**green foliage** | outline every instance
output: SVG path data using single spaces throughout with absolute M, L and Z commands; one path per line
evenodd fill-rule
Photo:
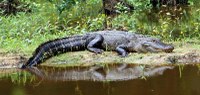
M 24 49 L 30 44 L 35 44 L 35 40 L 37 40 L 37 38 L 43 38 L 43 39 L 48 38 L 45 36 L 48 36 L 50 34 L 56 34 L 57 32 L 58 31 L 56 25 L 55 27 L 56 19 L 54 18 L 57 18 L 54 12 L 50 11 L 47 11 L 48 9 L 50 7 L 54 7 L 47 4 L 45 4 L 49 6 L 48 8 L 47 8 L 41 4 L 31 3 L 34 5 L 34 9 L 35 7 L 39 8 L 43 8 L 42 10 L 47 12 L 40 13 L 41 9 L 33 10 L 33 12 L 29 14 L 23 13 L 24 12 L 19 13 L 15 16 L 6 16 L 8 17 L 2 16 L 0 18 L 0 44 L 1 48 L 12 49 Z M 48 17 L 44 17 L 47 16 L 48 14 Z M 12 48 L 15 47 L 17 48 Z
M 84 20 L 87 19 L 89 17 L 93 18 L 99 15 L 99 11 L 101 10 L 101 2 L 100 2 L 96 0 L 87 0 L 87 1 L 79 3 L 78 3 L 69 9 L 68 10 L 64 10 L 62 13 L 62 14 L 59 15 L 59 20 L 60 24 L 63 24 L 69 26 L 73 26 L 79 24 L 81 24 L 86 22 L 88 22 Z
M 111 25 L 113 29 L 123 30 L 136 31 L 136 27 L 135 29 L 136 24 L 136 20 L 134 15 L 126 14 L 121 14 L 115 18 L 112 20 L 111 19 L 110 25 L 111 23 L 110 27 Z
M 101 14 L 97 14 L 96 10 L 91 11 L 95 5 L 93 5 L 100 2 L 92 2 L 92 0 L 88 0 L 86 4 L 80 4 L 84 8 L 78 7 L 80 6 L 75 6 L 69 11 L 63 11 L 63 13 L 58 15 L 56 5 L 45 1 L 39 1 L 31 3 L 31 8 L 33 9 L 32 13 L 27 14 L 22 12 L 16 14 L 18 15 L 14 16 L 6 16 L 8 17 L 2 16 L 0 18 L 0 48 L 3 48 L 11 52 L 15 51 L 20 52 L 24 51 L 27 52 L 31 52 L 41 43 L 48 40 L 57 38 L 64 37 L 75 34 L 81 34 L 89 31 L 93 31 L 98 29 L 102 29 L 104 21 L 105 15 Z M 90 17 L 86 15 L 91 14 Z M 94 12 L 94 14 L 93 14 L 89 12 Z
M 127 2 L 131 4 L 135 7 L 135 11 L 143 11 L 151 8 L 150 0 L 126 0 Z
M 117 14 L 118 13 L 127 13 L 128 11 L 127 12 L 128 8 L 129 7 L 124 6 L 121 2 L 118 2 L 116 6 L 115 6 Z
M 5 73 L 7 72 L 2 72 L 0 75 L 0 79 L 10 79 L 13 83 L 20 84 L 24 84 L 28 82 L 32 83 L 30 82 L 35 81 L 36 77 L 37 76 L 35 76 L 30 73 L 26 71 L 14 71 L 16 72 Z M 12 71 L 12 70 L 13 69 L 9 70 Z
M 0 16 L 0 48 L 6 49 L 9 51 L 15 51 L 19 52 L 24 51 L 28 51 L 32 52 L 39 44 L 43 42 L 51 39 L 63 37 L 75 34 L 80 34 L 92 31 L 102 30 L 105 29 L 105 23 L 107 23 L 109 29 L 113 29 L 126 30 L 140 33 L 150 35 L 159 36 L 162 38 L 172 40 L 182 39 L 188 37 L 200 37 L 200 32 L 199 34 L 200 26 L 200 13 L 199 4 L 198 0 L 190 0 L 190 3 L 193 2 L 193 6 L 192 4 L 186 7 L 174 8 L 170 8 L 156 9 L 157 10 L 152 9 L 149 0 L 127 0 L 128 3 L 134 6 L 135 10 L 131 13 L 126 11 L 126 7 L 119 3 L 116 7 L 119 11 L 120 14 L 112 17 L 108 17 L 102 14 L 102 0 L 87 0 L 83 1 L 79 0 L 69 0 L 67 4 L 63 4 L 64 0 L 50 0 L 51 2 L 40 0 L 35 1 L 31 0 L 24 0 L 24 2 L 27 2 L 32 10 L 31 13 L 18 12 L 16 16 Z M 59 7 L 63 6 L 61 15 L 58 7 Z M 70 6 L 64 7 L 65 6 L 70 4 Z M 173 15 L 178 13 L 179 15 Z
M 199 19 L 200 11 L 199 7 L 196 7 L 200 4 L 196 2 L 196 4 L 194 5 L 185 6 L 177 7 L 178 6 L 173 7 L 163 6 L 159 8 L 161 9 L 153 9 L 146 7 L 146 9 L 141 9 L 144 11 L 135 11 L 135 12 L 131 14 L 123 13 L 114 18 L 111 22 L 113 27 L 111 28 L 116 29 L 131 30 L 139 33 L 151 35 L 159 36 L 164 39 L 175 40 L 186 38 L 199 37 L 200 37 Z
M 56 6 L 59 13 L 60 14 L 65 10 L 67 10 L 74 6 L 80 2 L 80 0 L 49 0 L 50 2 L 55 3 L 56 1 Z

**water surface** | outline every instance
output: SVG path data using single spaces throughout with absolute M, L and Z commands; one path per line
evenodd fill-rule
M 0 92 L 6 95 L 200 95 L 200 74 L 198 66 L 189 65 L 184 67 L 180 66 L 172 67 L 174 66 L 165 66 L 159 67 L 143 66 L 119 65 L 111 66 L 102 68 L 97 67 L 97 69 L 92 69 L 95 67 L 89 68 L 67 68 L 63 69 L 42 67 L 35 69 L 31 71 L 28 70 L 22 71 L 30 73 L 28 75 L 24 74 L 19 74 L 18 78 L 23 80 L 26 79 L 26 81 L 19 82 L 16 80 L 13 81 L 13 77 L 2 77 L 0 81 Z M 74 78 L 73 74 L 75 75 L 79 75 L 79 77 Z M 113 80 L 111 78 L 105 79 L 109 77 L 114 75 Z M 97 76 L 88 78 L 88 76 L 91 76 L 93 75 Z M 121 78 L 115 78 L 115 76 L 119 76 Z M 132 76 L 128 80 L 127 76 Z M 123 76 L 127 77 L 123 80 Z M 65 74 L 72 74 L 68 76 Z M 33 71 L 37 69 L 39 71 Z M 20 70 L 15 72 L 21 72 Z M 116 74 L 117 71 L 120 74 Z M 85 79 L 82 77 L 85 76 Z

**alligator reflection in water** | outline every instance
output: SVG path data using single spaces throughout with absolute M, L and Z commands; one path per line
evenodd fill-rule
M 35 75 L 44 79 L 53 80 L 60 80 L 64 81 L 71 80 L 87 80 L 104 81 L 109 80 L 109 81 L 128 80 L 140 78 L 150 77 L 151 76 L 162 75 L 165 70 L 175 68 L 172 66 L 153 66 L 139 65 L 121 64 L 116 64 L 114 65 L 101 66 L 85 67 L 72 67 L 64 68 L 46 67 L 40 67 L 28 68 L 29 71 L 35 74 Z
M 15 82 L 11 82 L 11 78 L 7 77 L 2 77 L 0 80 L 0 92 L 6 95 L 18 95 L 16 94 L 25 95 L 200 95 L 200 87 L 199 89 L 200 81 L 200 66 L 194 65 L 176 66 L 172 67 L 168 66 L 160 67 L 156 66 L 154 67 L 148 66 L 142 67 L 144 66 L 124 65 L 120 65 L 108 66 L 104 68 L 95 67 L 89 68 L 90 67 L 84 68 L 79 68 L 73 67 L 63 69 L 57 68 L 41 67 L 29 70 L 41 77 L 47 79 L 42 79 L 26 71 L 21 69 L 12 71 L 18 76 L 12 77 L 17 79 L 15 80 L 25 79 L 26 81 Z M 99 81 L 84 81 L 80 81 L 81 79 L 77 81 L 70 81 L 79 74 L 78 78 L 83 76 L 81 75 L 86 75 L 87 72 L 91 72 L 86 76 L 90 75 L 99 76 L 93 73 L 97 73 L 96 72 L 105 77 L 113 75 L 116 73 L 119 74 L 118 76 L 115 75 L 115 77 L 121 76 L 129 76 L 130 80 L 120 81 Z M 146 77 L 146 79 L 133 79 L 136 78 L 141 78 L 142 75 L 149 76 L 155 76 L 153 77 Z M 17 74 L 16 72 L 21 73 L 21 71 L 29 74 Z M 10 73 L 10 71 L 4 70 L 0 72 Z M 134 74 L 138 77 L 133 77 L 129 74 Z M 131 73 L 124 73 L 121 71 L 128 72 L 133 72 Z M 110 73 L 114 71 L 115 73 Z M 118 78 L 114 80 L 119 80 Z M 29 78 L 34 77 L 31 79 Z M 66 75 L 71 74 L 72 75 Z

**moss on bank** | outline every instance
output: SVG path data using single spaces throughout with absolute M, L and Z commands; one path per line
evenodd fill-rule
M 200 63 L 200 41 L 198 40 L 192 39 L 194 40 L 188 40 L 184 42 L 173 42 L 175 49 L 172 53 L 145 53 L 147 54 L 139 53 L 130 53 L 129 56 L 125 58 L 121 58 L 116 52 L 112 51 L 106 51 L 102 53 L 104 54 L 95 54 L 88 51 L 86 51 L 68 52 L 51 58 L 45 62 L 40 65 L 49 66 L 61 67 L 70 66 L 84 66 L 101 65 L 117 63 L 136 64 L 145 64 L 158 65 L 185 64 L 189 64 Z M 27 60 L 31 55 L 31 54 L 34 49 L 32 49 L 32 51 L 24 53 L 24 52 L 18 53 L 20 52 L 9 52 L 5 50 L 1 50 L 0 59 L 0 65 L 2 68 L 5 67 L 14 67 L 18 66 L 18 65 L 26 62 Z
M 200 63 L 200 45 L 193 45 L 185 44 L 186 46 L 178 48 L 175 49 L 173 53 L 148 53 L 144 54 L 134 53 L 130 53 L 128 57 L 124 58 L 122 58 L 119 56 L 114 52 L 105 52 L 102 54 L 94 54 L 88 51 L 74 52 L 67 53 L 60 56 L 55 57 L 48 60 L 43 64 L 41 65 L 50 66 L 60 67 L 67 66 L 84 66 L 101 65 L 112 64 L 114 63 L 119 64 L 123 63 L 128 64 L 136 64 L 140 65 L 144 64 L 149 65 L 167 65 L 186 64 L 191 64 Z

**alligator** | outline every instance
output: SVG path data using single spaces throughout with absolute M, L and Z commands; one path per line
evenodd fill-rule
M 174 47 L 172 45 L 163 43 L 160 39 L 155 38 L 144 35 L 129 32 L 113 30 L 104 30 L 106 31 L 101 31 L 91 32 L 81 35 L 77 35 L 69 37 L 54 39 L 56 40 L 51 40 L 44 43 L 38 46 L 33 54 L 25 64 L 23 64 L 21 68 L 23 68 L 35 66 L 56 55 L 64 53 L 70 51 L 77 51 L 86 50 L 86 49 L 97 54 L 99 54 L 103 52 L 104 51 L 116 51 L 120 56 L 125 57 L 128 55 L 128 52 L 136 52 L 140 53 L 155 52 L 164 52 L 168 53 L 173 51 Z

